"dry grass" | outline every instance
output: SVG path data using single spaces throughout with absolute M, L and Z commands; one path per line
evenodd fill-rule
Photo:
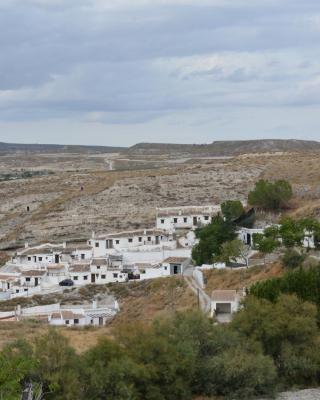
M 247 269 L 229 270 L 231 269 L 216 270 L 206 271 L 205 274 L 207 281 L 206 292 L 211 296 L 212 291 L 216 289 L 241 289 L 244 287 L 248 287 L 254 283 L 258 281 L 264 280 L 272 277 L 281 276 L 284 272 L 283 266 L 279 263 L 275 263 L 264 266 L 258 266 Z
M 167 315 L 177 310 L 182 311 L 196 307 L 196 298 L 185 282 L 182 277 L 171 277 L 124 284 L 116 284 L 108 285 L 108 289 L 115 294 L 119 301 L 121 311 L 111 323 L 101 328 L 92 327 L 80 328 L 68 328 L 62 327 L 57 329 L 70 340 L 70 344 L 79 352 L 85 351 L 96 344 L 100 337 L 112 337 L 112 330 L 121 325 L 139 321 L 143 323 L 149 324 L 154 318 Z M 39 335 L 44 334 L 49 328 L 46 323 L 34 321 L 24 321 L 19 323 L 13 322 L 0 322 L 0 348 L 8 343 L 18 339 L 23 339 L 32 340 Z M 94 287 L 99 289 L 99 285 Z

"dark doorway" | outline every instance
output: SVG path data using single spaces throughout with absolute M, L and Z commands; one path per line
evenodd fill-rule
M 230 314 L 231 312 L 231 303 L 217 303 L 216 306 L 216 313 L 219 314 Z
M 95 274 L 91 274 L 91 283 L 95 283 L 95 278 L 96 278 Z
M 35 286 L 38 286 L 39 282 L 39 278 L 37 277 L 35 277 Z
M 55 256 L 55 263 L 57 263 L 58 264 L 60 260 L 59 256 L 57 253 Z
M 157 236 L 155 237 L 156 241 L 156 244 L 159 244 L 160 240 L 159 242 L 159 236 Z
M 197 224 L 197 217 L 193 217 L 193 225 L 196 226 Z
M 248 233 L 247 235 L 247 239 L 246 243 L 247 245 L 251 245 L 251 234 Z
M 171 275 L 173 275 L 180 274 L 181 272 L 181 266 L 179 265 L 170 265 L 170 271 Z
M 102 326 L 103 324 L 103 317 L 99 317 L 99 326 Z

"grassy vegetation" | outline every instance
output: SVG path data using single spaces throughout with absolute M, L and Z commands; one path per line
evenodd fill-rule
M 274 263 L 264 266 L 266 267 L 258 266 L 246 269 L 235 269 L 209 270 L 204 272 L 207 283 L 205 291 L 211 296 L 212 291 L 216 289 L 240 289 L 244 287 L 250 287 L 254 283 L 259 281 L 263 281 L 269 278 L 282 276 L 281 275 L 286 271 L 281 263 Z
M 82 352 L 96 344 L 100 336 L 112 336 L 112 328 L 127 323 L 139 321 L 148 325 L 154 318 L 171 314 L 176 311 L 195 309 L 197 305 L 195 296 L 181 277 L 173 277 L 137 282 L 107 284 L 109 285 L 88 285 L 77 290 L 68 288 L 63 294 L 54 294 L 15 299 L 1 303 L 1 311 L 13 310 L 19 303 L 22 307 L 49 304 L 59 302 L 63 304 L 79 304 L 92 301 L 93 297 L 112 294 L 117 298 L 120 304 L 120 313 L 106 326 L 102 328 L 84 329 L 76 329 L 60 328 L 62 334 L 70 339 L 72 345 L 78 352 Z M 0 324 L 0 347 L 20 337 L 32 338 L 48 330 L 47 325 L 43 323 L 26 321 L 20 323 L 8 322 Z

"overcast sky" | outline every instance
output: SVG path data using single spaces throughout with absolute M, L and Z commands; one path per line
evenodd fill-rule
M 206 143 L 222 139 L 278 138 L 320 139 L 320 0 L 0 0 L 0 141 L 15 142 L 68 143 L 113 145 L 130 145 L 141 141 Z

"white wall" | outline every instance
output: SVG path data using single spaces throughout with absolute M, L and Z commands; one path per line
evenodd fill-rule
M 186 215 L 180 214 L 169 216 L 161 216 L 157 217 L 156 221 L 156 225 L 157 229 L 163 229 L 169 231 L 173 229 L 189 229 L 197 227 L 199 225 L 206 225 L 210 223 L 212 218 L 209 213 L 206 215 L 198 214 L 190 215 Z M 194 224 L 194 219 L 195 217 L 198 223 Z

